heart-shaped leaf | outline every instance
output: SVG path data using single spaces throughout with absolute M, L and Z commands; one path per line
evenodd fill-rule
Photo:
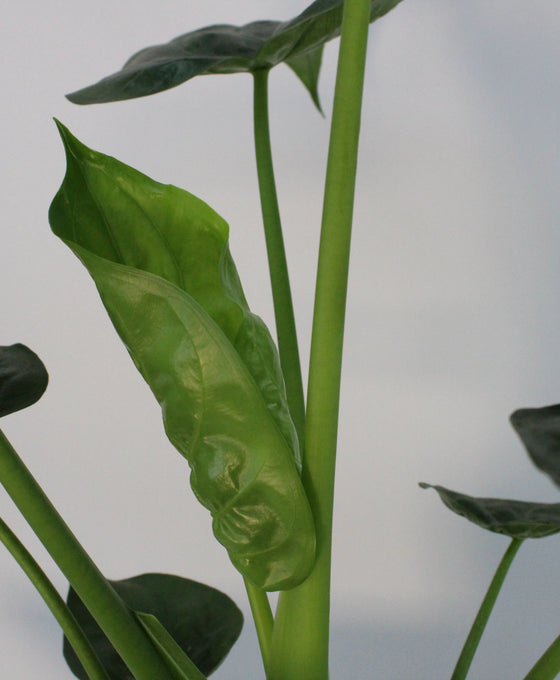
M 90 104 L 124 100 L 150 95 L 176 86 L 198 75 L 253 72 L 259 69 L 269 69 L 282 62 L 287 62 L 309 90 L 316 104 L 318 104 L 317 83 L 321 60 L 321 49 L 324 43 L 340 35 L 344 0 L 317 0 L 291 21 L 256 21 L 243 26 L 215 25 L 184 34 L 167 43 L 146 48 L 133 55 L 118 72 L 107 77 L 95 84 L 67 95 L 69 100 L 78 104 Z M 402 0 L 371 0 L 370 21 L 374 21 L 395 7 Z
M 487 530 L 514 538 L 521 539 L 546 537 L 560 532 L 560 504 L 537 503 L 491 498 L 477 498 L 446 489 L 442 487 L 421 483 L 422 488 L 432 488 L 436 490 L 444 504 L 455 513 L 478 525 Z
M 560 404 L 539 408 L 521 409 L 514 412 L 510 418 L 511 423 L 524 444 L 531 459 L 536 466 L 550 477 L 556 485 L 560 486 Z
M 27 407 L 38 401 L 46 389 L 48 382 L 48 374 L 44 365 L 37 355 L 22 343 L 0 347 L 0 417 L 4 416 Z
M 49 213 L 51 226 L 88 268 L 114 325 L 136 365 L 161 405 L 166 434 L 191 465 L 191 485 L 198 498 L 212 512 L 214 536 L 227 548 L 231 561 L 251 582 L 268 591 L 294 587 L 308 575 L 314 563 L 315 537 L 313 518 L 297 467 L 296 451 L 291 445 L 292 428 L 275 347 L 264 324 L 249 313 L 227 245 L 227 225 L 208 206 L 186 192 L 159 184 L 119 162 L 85 148 L 72 138 L 67 144 L 68 172 Z
M 177 576 L 162 574 L 144 574 L 132 578 L 110 582 L 114 589 L 131 610 L 154 616 L 167 631 L 182 650 L 204 675 L 209 675 L 221 664 L 240 634 L 243 623 L 242 613 L 228 596 L 209 586 Z M 70 589 L 67 602 L 70 609 L 93 646 L 96 653 L 112 680 L 130 680 L 130 673 L 100 628 L 74 591 Z M 74 675 L 83 680 L 88 680 L 88 676 L 65 638 L 63 651 L 67 663 Z

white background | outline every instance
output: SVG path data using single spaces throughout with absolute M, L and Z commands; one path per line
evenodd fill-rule
M 445 0 L 406 0 L 372 28 L 366 80 L 342 394 L 333 573 L 333 678 L 428 680 L 448 677 L 480 600 L 508 541 L 482 532 L 446 511 L 433 494 L 416 487 L 421 479 L 473 494 L 558 502 L 558 490 L 532 468 L 506 418 L 515 408 L 560 402 L 560 202 L 558 189 L 560 177 L 560 5 L 549 0 Z M 0 345 L 24 342 L 42 357 L 52 377 L 45 397 L 34 408 L 5 418 L 1 427 L 102 570 L 113 579 L 153 570 L 176 573 L 212 584 L 230 594 L 247 614 L 247 630 L 237 650 L 214 677 L 226 680 L 261 676 L 241 580 L 211 535 L 209 516 L 191 497 L 187 464 L 164 438 L 159 408 L 116 337 L 84 268 L 49 231 L 46 211 L 64 175 L 64 153 L 51 117 L 56 116 L 88 146 L 115 156 L 156 179 L 183 187 L 205 200 L 231 223 L 231 246 L 251 307 L 273 327 L 251 137 L 251 78 L 247 75 L 203 77 L 148 99 L 89 107 L 73 106 L 62 96 L 115 71 L 137 49 L 212 23 L 244 23 L 257 19 L 288 19 L 305 8 L 305 2 L 133 0 L 89 2 L 0 0 L 1 161 L 0 204 Z M 327 118 L 322 120 L 294 75 L 282 65 L 271 74 L 271 122 L 279 191 L 303 354 L 308 352 L 321 198 L 338 41 L 326 48 L 320 91 Z M 495 611 L 472 672 L 472 680 L 521 678 L 560 631 L 560 544 L 553 538 L 523 546 Z M 60 658 L 60 637 L 48 611 L 6 551 L 0 551 L 0 669 L 5 678 L 55 680 L 71 677 Z M 0 515 L 20 534 L 62 591 L 66 585 L 5 495 L 0 495 Z

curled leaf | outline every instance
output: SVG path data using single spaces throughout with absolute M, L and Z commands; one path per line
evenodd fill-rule
M 276 349 L 263 322 L 249 312 L 227 244 L 227 224 L 204 203 L 186 192 L 157 183 L 118 161 L 89 150 L 62 128 L 68 159 L 68 171 L 49 213 L 51 226 L 88 268 L 116 330 L 161 406 L 167 437 L 190 463 L 192 489 L 212 514 L 214 535 L 227 548 L 231 561 L 251 582 L 268 591 L 294 587 L 308 575 L 314 563 L 315 533 L 310 507 L 299 476 L 297 438 L 289 413 Z
M 300 466 L 299 444 L 288 406 L 278 353 L 271 335 L 262 320 L 250 311 L 228 246 L 229 228 L 226 222 L 205 203 L 188 192 L 171 185 L 161 184 L 110 156 L 91 150 L 80 142 L 61 124 L 57 123 L 66 151 L 67 171 L 62 185 L 50 208 L 49 218 L 53 231 L 75 252 L 91 253 L 109 261 L 122 264 L 157 275 L 183 290 L 199 304 L 224 333 L 257 384 L 272 416 L 293 453 L 296 465 Z

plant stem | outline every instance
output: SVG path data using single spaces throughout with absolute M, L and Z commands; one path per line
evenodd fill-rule
M 554 680 L 560 672 L 560 636 L 558 636 L 544 653 L 525 677 L 524 680 Z
M 451 680 L 464 680 L 468 673 L 474 656 L 487 623 L 503 583 L 510 567 L 523 541 L 522 539 L 512 539 L 497 569 L 471 628 L 454 670 Z
M 268 105 L 268 69 L 254 71 L 254 133 L 257 171 L 263 221 L 272 291 L 280 359 L 285 382 L 288 402 L 300 444 L 303 449 L 305 413 L 303 386 L 293 306 L 277 195 L 272 158 L 269 124 Z
M 143 629 L 98 569 L 79 543 L 1 431 L 0 432 L 0 481 L 24 517 L 66 577 L 80 598 L 102 629 L 137 680 L 172 680 L 169 672 Z
M 270 672 L 270 680 L 328 680 L 330 587 L 333 496 L 344 324 L 361 107 L 371 0 L 346 0 L 344 7 L 325 188 L 312 335 L 303 467 L 303 480 L 315 518 L 317 537 L 317 559 L 313 572 L 303 584 L 280 595 L 274 628 Z
M 109 680 L 109 677 L 79 625 L 63 599 L 54 586 L 26 548 L 1 518 L 0 520 L 0 539 L 21 567 L 33 584 L 56 619 L 91 680 Z
M 264 667 L 266 672 L 268 667 L 268 663 L 270 654 L 270 647 L 274 620 L 267 593 L 253 585 L 246 579 L 244 579 L 252 614 L 256 629 Z

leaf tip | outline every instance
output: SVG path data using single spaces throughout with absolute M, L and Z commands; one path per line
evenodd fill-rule
M 71 134 L 69 130 L 61 121 L 54 117 L 53 119 L 65 147 L 67 147 L 72 142 L 77 142 L 76 138 Z

